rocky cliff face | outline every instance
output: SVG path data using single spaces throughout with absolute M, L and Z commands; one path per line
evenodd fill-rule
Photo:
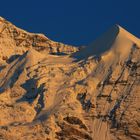
M 11 56 L 20 54 L 20 55 L 24 53 L 28 50 L 32 48 L 37 51 L 42 53 L 43 54 L 48 54 L 46 53 L 55 54 L 70 54 L 77 51 L 79 49 L 73 46 L 67 45 L 60 43 L 52 41 L 42 34 L 37 34 L 29 33 L 14 26 L 14 25 L 2 18 L 0 18 L 0 43 L 1 59 L 3 60 L 7 59 Z
M 140 140 L 140 105 L 139 101 L 140 97 L 139 91 L 140 85 L 140 40 L 129 33 L 119 26 L 115 25 L 102 36 L 90 45 L 80 50 L 76 47 L 65 45 L 61 43 L 53 42 L 43 35 L 37 34 L 31 34 L 16 27 L 2 18 L 0 20 L 0 44 L 1 54 L 0 63 L 1 63 L 0 72 L 0 139 L 7 140 L 59 140 Z

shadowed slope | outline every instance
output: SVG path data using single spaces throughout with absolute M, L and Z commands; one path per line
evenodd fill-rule
M 124 44 L 122 43 L 125 42 L 129 42 L 131 41 L 133 45 L 134 43 L 137 44 L 139 46 L 140 46 L 140 42 L 139 39 L 134 36 L 118 25 L 115 25 L 111 28 L 105 33 L 100 37 L 93 42 L 93 43 L 88 46 L 84 48 L 80 51 L 74 54 L 73 56 L 77 59 L 82 59 L 90 57 L 99 56 L 104 53 L 108 51 L 114 47 L 114 46 L 117 47 L 117 44 L 118 43 L 119 43 L 118 45 L 122 45 L 120 43 Z M 124 50 L 122 49 L 126 46 L 122 46 L 122 48 L 120 48 L 120 49 Z

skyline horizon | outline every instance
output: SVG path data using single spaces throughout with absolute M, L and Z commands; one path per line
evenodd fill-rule
M 31 32 L 38 33 L 42 33 L 51 39 L 60 42 L 77 46 L 86 45 L 90 43 L 115 24 L 118 24 L 131 33 L 140 38 L 139 25 L 140 25 L 139 16 L 140 18 L 139 9 L 140 1 L 136 0 L 135 1 L 131 1 L 123 0 L 125 1 L 117 0 L 116 2 L 111 0 L 105 1 L 97 0 L 91 1 L 93 0 L 81 1 L 80 0 L 74 1 L 75 0 L 67 1 L 62 0 L 58 1 L 53 0 L 51 1 L 47 0 L 33 1 L 34 0 L 26 1 L 27 0 L 21 1 L 16 0 L 7 2 L 2 0 L 1 5 L 0 15 L 18 27 Z
M 134 33 L 128 32 L 130 31 L 126 29 L 122 26 L 121 25 L 116 23 L 116 24 L 113 25 L 108 28 L 98 36 L 96 36 L 94 40 L 91 42 L 90 42 L 86 45 L 81 45 L 82 48 L 82 46 L 86 46 L 91 44 L 95 41 L 97 40 L 95 39 L 98 39 L 104 34 L 109 31 L 109 30 L 115 26 L 121 27 L 122 28 L 127 31 L 127 32 L 131 34 L 137 38 L 140 39 L 140 38 L 133 34 Z M 51 40 L 54 41 L 62 43 L 69 45 L 71 45 L 79 47 L 80 47 L 80 44 L 79 46 L 78 45 L 68 44 L 67 43 L 54 40 L 45 34 L 41 32 L 33 32 L 35 31 L 31 32 L 29 31 L 16 25 L 10 21 L 0 15 L 0 19 L 1 18 L 9 22 L 18 28 L 26 31 L 30 33 L 37 34 L 43 34 L 44 35 Z

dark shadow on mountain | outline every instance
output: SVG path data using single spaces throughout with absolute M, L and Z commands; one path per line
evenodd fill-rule
M 67 55 L 69 55 L 63 52 L 56 52 L 54 53 L 50 53 L 53 55 L 63 56 Z
M 32 78 L 32 79 L 27 80 L 23 85 L 21 85 L 22 88 L 26 90 L 26 94 L 22 97 L 15 102 L 22 102 L 26 101 L 30 103 L 32 103 L 35 98 L 36 98 L 38 94 L 38 90 L 36 86 L 36 80 Z
M 23 70 L 19 68 L 16 69 L 13 75 L 7 81 L 6 78 L 2 79 L 5 80 L 2 86 L 0 87 L 0 93 L 4 92 L 6 89 L 5 89 L 5 86 L 7 88 L 7 87 L 12 88 L 18 79 Z M 6 76 L 5 77 L 6 77 Z
M 16 55 L 12 55 L 7 61 L 8 64 L 12 62 L 21 56 L 22 55 L 17 55 L 19 54 Z
M 40 105 L 40 107 L 39 108 L 35 108 L 37 113 L 37 116 L 44 107 L 44 90 L 45 92 L 44 87 L 46 85 L 43 84 L 42 83 L 38 89 L 38 95 L 40 95 L 39 100 L 38 98 L 38 103 L 36 103 Z
M 117 25 L 115 25 L 111 28 L 99 38 L 93 42 L 93 43 L 88 46 L 84 48 L 80 51 L 73 54 L 72 57 L 73 57 L 77 60 L 79 60 L 87 58 L 91 56 L 99 56 L 103 53 L 107 51 L 111 48 L 115 41 L 119 33 L 120 27 Z
M 0 72 L 7 66 L 3 65 L 1 66 L 0 67 Z
M 16 101 L 17 103 L 21 102 L 25 102 L 32 103 L 37 97 L 38 96 L 39 96 L 37 104 L 39 105 L 39 107 L 37 106 L 36 105 L 35 109 L 37 113 L 37 116 L 44 107 L 44 90 L 45 92 L 44 88 L 44 84 L 41 84 L 40 87 L 37 88 L 36 84 L 36 80 L 32 78 L 32 79 L 27 80 L 23 85 L 20 86 L 26 90 L 26 94 Z
M 17 59 L 19 60 L 14 63 L 13 64 L 10 68 L 7 73 L 1 81 L 2 83 L 3 81 L 3 83 L 0 88 L 0 93 L 3 93 L 6 89 L 8 87 L 12 88 L 15 83 L 18 79 L 23 70 L 24 67 L 23 67 L 26 62 L 27 61 L 24 61 L 20 64 L 22 65 L 17 66 L 15 65 L 19 65 L 17 64 L 22 61 L 25 57 L 27 53 L 24 54 Z M 8 80 L 7 78 L 11 73 L 11 72 L 15 66 L 17 68 L 15 69 L 13 75 L 12 74 Z
M 52 113 L 52 109 L 53 110 L 51 107 L 50 109 L 42 111 L 42 112 L 37 113 L 37 115 L 34 120 L 34 122 L 39 121 L 37 120 L 43 121 L 47 120 Z M 40 114 L 39 115 L 39 113 L 40 113 Z
M 43 121 L 47 120 L 51 114 L 55 113 L 55 112 L 57 108 L 58 106 L 59 108 L 59 104 L 57 105 L 58 104 L 55 105 L 50 107 L 49 109 L 40 111 L 41 112 L 38 112 L 34 120 L 34 122 L 39 121 L 37 120 Z

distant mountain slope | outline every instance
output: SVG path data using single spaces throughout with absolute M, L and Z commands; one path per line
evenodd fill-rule
M 18 54 L 22 54 L 31 48 L 32 48 L 42 53 L 60 54 L 63 53 L 70 54 L 74 52 L 78 51 L 78 47 L 76 47 L 52 41 L 42 34 L 38 34 L 30 33 L 18 28 L 12 24 L 1 17 L 0 18 L 0 42 L 1 48 L 0 46 L 1 54 L 1 59 L 4 60 L 10 57 L 10 55 Z
M 81 49 L 73 46 L 65 45 L 61 43 L 53 42 L 43 35 L 29 33 L 18 28 L 2 18 L 0 18 L 0 49 L 1 53 L 0 64 L 0 115 L 0 139 L 7 140 L 90 140 L 140 140 L 140 96 L 139 92 L 140 84 L 140 40 L 118 25 L 115 25 L 99 38 L 90 45 Z

